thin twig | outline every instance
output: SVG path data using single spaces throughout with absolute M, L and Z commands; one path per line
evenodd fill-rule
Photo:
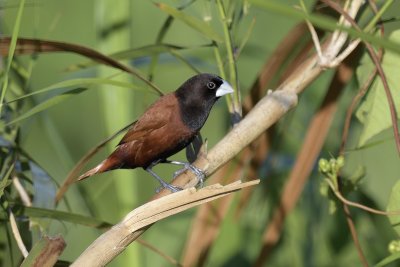
M 361 41 L 361 39 L 355 39 L 357 40 L 353 40 L 336 58 L 327 64 L 327 67 L 334 68 L 332 67 L 336 67 L 346 58 L 355 50 L 360 43 Z
M 359 241 L 358 236 L 353 219 L 352 218 L 349 206 L 343 203 L 343 206 L 344 212 L 346 216 L 346 220 L 348 224 L 350 232 L 352 236 L 353 240 L 355 246 L 360 259 L 364 267 L 368 267 L 369 265 L 367 260 L 363 252 L 361 245 Z
M 377 68 L 374 68 L 374 69 L 369 75 L 367 79 L 361 87 L 360 89 L 353 99 L 346 112 L 345 120 L 343 128 L 342 139 L 339 151 L 339 155 L 344 155 L 345 151 L 345 147 L 348 137 L 349 130 L 350 128 L 351 118 L 354 110 L 358 103 L 361 99 L 367 92 L 369 88 L 377 73 Z
M 306 19 L 305 21 L 308 28 L 309 29 L 316 52 L 320 61 L 319 64 L 324 65 L 327 63 L 322 61 L 324 58 L 318 35 L 314 27 L 310 22 L 310 21 Z M 303 11 L 307 13 L 307 11 L 306 9 L 303 1 L 300 1 L 301 5 Z
M 371 208 L 367 206 L 346 199 L 341 193 L 335 186 L 331 180 L 327 178 L 325 178 L 325 180 L 335 195 L 341 201 L 345 204 L 349 206 L 355 207 L 366 211 L 375 214 L 389 216 L 396 216 L 400 215 L 400 211 L 393 211 L 387 212 Z
M 172 264 L 176 266 L 184 266 L 181 264 L 176 260 L 170 256 L 164 253 L 159 249 L 153 246 L 153 245 L 142 239 L 138 238 L 136 241 L 145 247 L 149 249 L 159 255 L 167 261 Z
M 387 99 L 389 106 L 392 123 L 393 133 L 394 131 L 394 137 L 397 149 L 399 155 L 400 157 L 400 136 L 398 127 L 397 122 L 397 117 L 396 110 L 392 94 L 389 88 L 389 87 L 386 76 L 381 65 L 377 55 L 376 53 L 370 44 L 366 44 L 366 46 L 374 63 L 377 67 L 377 70 L 382 82 L 387 98 Z
M 308 27 L 311 34 L 312 39 L 318 56 L 320 59 L 321 61 L 323 58 L 323 56 L 321 47 L 318 36 L 315 29 L 311 23 L 307 20 L 306 19 L 306 23 Z M 324 62 L 320 62 L 320 64 L 324 65 L 325 64 Z

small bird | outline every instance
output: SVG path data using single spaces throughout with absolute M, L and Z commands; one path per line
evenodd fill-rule
M 189 145 L 199 132 L 205 123 L 214 104 L 221 96 L 235 92 L 228 83 L 220 77 L 212 74 L 203 73 L 194 76 L 190 78 L 179 87 L 176 91 L 163 96 L 151 105 L 128 131 L 116 147 L 115 151 L 97 166 L 80 176 L 78 180 L 82 180 L 93 175 L 116 169 L 132 169 L 140 167 L 147 171 L 160 182 L 161 186 L 175 192 L 181 189 L 164 181 L 151 169 L 159 163 L 170 163 L 184 166 L 184 169 L 189 169 L 195 173 L 201 184 L 205 174 L 199 169 L 189 163 L 174 161 L 169 161 L 167 158 L 177 153 Z

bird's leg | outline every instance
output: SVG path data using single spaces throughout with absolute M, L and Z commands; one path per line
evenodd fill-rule
M 199 168 L 193 165 L 192 165 L 188 162 L 182 162 L 176 161 L 164 160 L 163 163 L 169 163 L 171 164 L 184 166 L 183 168 L 178 170 L 175 172 L 174 173 L 174 178 L 189 169 L 190 170 L 196 175 L 198 181 L 197 185 L 199 185 L 201 189 L 201 187 L 203 187 L 205 177 L 205 173 Z
M 162 188 L 160 189 L 164 188 L 169 189 L 172 193 L 177 192 L 181 190 L 182 190 L 182 188 L 174 186 L 166 182 L 153 171 L 152 169 L 158 162 L 154 162 L 149 166 L 145 169 L 148 172 L 160 183 Z M 158 193 L 161 190 L 157 190 Z

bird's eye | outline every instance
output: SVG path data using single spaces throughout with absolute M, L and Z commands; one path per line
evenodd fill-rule
M 208 88 L 211 89 L 215 89 L 216 86 L 214 82 L 208 82 L 207 85 Z

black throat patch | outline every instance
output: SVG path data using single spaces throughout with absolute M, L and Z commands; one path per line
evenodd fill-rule
M 213 101 L 208 101 L 199 106 L 189 105 L 185 105 L 185 103 L 183 103 L 179 102 L 180 110 L 180 115 L 185 125 L 193 131 L 198 132 L 202 128 L 208 117 L 211 109 L 216 99 Z
M 223 82 L 223 81 L 220 77 L 210 74 L 200 74 L 191 78 L 175 91 L 175 94 L 179 102 L 180 114 L 182 120 L 187 127 L 196 132 L 200 130 L 206 121 L 208 117 L 212 107 L 219 97 L 216 96 L 216 92 Z

